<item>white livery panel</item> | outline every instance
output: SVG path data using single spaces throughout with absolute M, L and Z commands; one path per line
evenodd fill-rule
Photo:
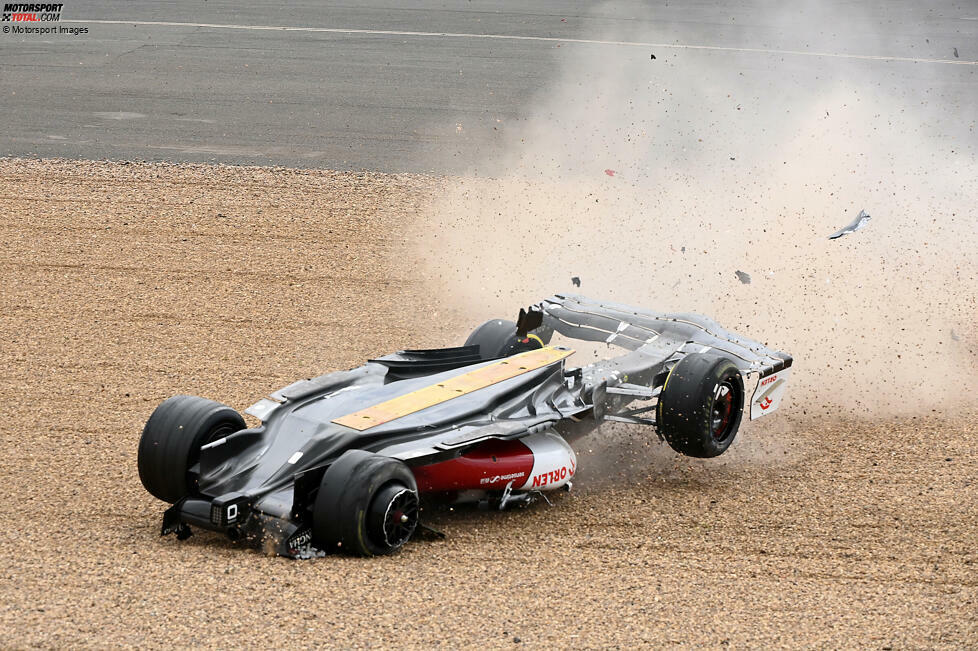
M 551 432 L 542 432 L 518 439 L 530 449 L 533 454 L 533 466 L 528 478 L 522 485 L 513 488 L 515 490 L 533 490 L 548 491 L 563 487 L 570 481 L 576 470 L 576 456 L 570 445 L 560 436 Z
M 766 377 L 760 379 L 751 399 L 750 410 L 750 416 L 752 420 L 771 413 L 777 410 L 785 393 L 791 369 L 784 369 Z

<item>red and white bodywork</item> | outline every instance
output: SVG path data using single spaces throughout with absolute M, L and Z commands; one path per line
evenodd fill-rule
M 517 440 L 489 440 L 456 458 L 412 469 L 420 492 L 457 492 L 463 500 L 478 499 L 485 491 L 509 489 L 514 492 L 525 491 L 548 491 L 566 487 L 576 471 L 576 455 L 565 439 L 550 430 L 529 435 Z

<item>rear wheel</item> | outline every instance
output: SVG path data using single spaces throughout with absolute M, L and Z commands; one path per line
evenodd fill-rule
M 656 419 L 658 431 L 674 450 L 688 456 L 706 458 L 718 456 L 728 448 L 734 439 L 741 423 L 744 401 L 744 384 L 739 370 L 731 360 L 699 354 L 688 354 L 673 367 L 659 396 Z
M 139 443 L 137 461 L 140 478 L 146 490 L 159 499 L 170 503 L 174 503 L 197 490 L 196 481 L 187 471 L 198 462 L 201 446 L 245 428 L 245 423 L 241 415 L 231 408 L 218 402 L 194 396 L 180 395 L 168 399 L 159 405 L 146 423 Z
M 521 339 L 517 335 L 517 326 L 515 322 L 501 319 L 494 319 L 484 323 L 474 330 L 466 340 L 465 345 L 478 345 L 480 350 L 480 356 L 486 360 L 499 358 L 544 347 L 543 343 L 536 336 L 528 336 Z
M 419 506 L 417 486 L 413 475 L 406 465 L 398 460 L 359 450 L 350 450 L 345 453 L 325 471 L 313 508 L 313 542 L 324 550 L 337 550 L 356 555 L 367 556 L 390 554 L 403 546 L 413 534 L 418 522 Z

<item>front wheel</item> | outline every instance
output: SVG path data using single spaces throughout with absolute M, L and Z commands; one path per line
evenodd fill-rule
M 325 472 L 313 508 L 313 543 L 325 550 L 334 550 L 362 556 L 385 555 L 398 550 L 412 535 L 418 523 L 419 501 L 416 480 L 408 467 L 402 461 L 360 450 L 349 450 L 338 458 Z
M 687 355 L 673 367 L 659 396 L 656 418 L 658 431 L 675 451 L 692 457 L 709 458 L 722 454 L 734 440 L 742 419 L 745 393 L 743 379 L 737 366 L 728 359 L 694 353 Z

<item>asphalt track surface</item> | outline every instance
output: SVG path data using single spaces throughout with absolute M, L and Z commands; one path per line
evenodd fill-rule
M 376 1 L 346 5 L 327 3 L 235 3 L 210 0 L 206 2 L 69 2 L 63 10 L 64 27 L 88 27 L 88 34 L 45 36 L 0 34 L 0 103 L 4 116 L 0 150 L 5 155 L 125 160 L 209 161 L 226 163 L 394 171 L 462 172 L 494 157 L 552 84 L 564 59 L 583 49 L 615 68 L 692 47 L 732 74 L 746 66 L 776 75 L 786 58 L 815 69 L 834 57 L 850 57 L 926 80 L 940 66 L 974 67 L 978 54 L 978 8 L 971 2 L 916 3 L 907 0 L 860 8 L 858 17 L 845 2 L 819 3 L 821 15 L 845 30 L 811 28 L 804 17 L 774 21 L 769 16 L 778 3 L 575 3 L 469 2 L 453 4 L 429 1 L 400 6 Z

